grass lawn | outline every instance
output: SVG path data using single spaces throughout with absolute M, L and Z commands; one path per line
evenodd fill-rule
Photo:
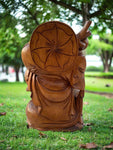
M 4 105 L 0 106 L 0 112 L 6 112 L 6 115 L 2 116 L 0 116 L 0 150 L 80 150 L 79 145 L 82 144 L 90 143 L 95 142 L 98 146 L 97 150 L 101 150 L 103 146 L 110 144 L 113 140 L 113 128 L 109 128 L 113 126 L 113 111 L 108 111 L 109 107 L 113 109 L 113 99 L 108 99 L 104 97 L 97 95 L 86 93 L 85 95 L 84 102 L 88 103 L 84 104 L 83 113 L 84 123 L 92 123 L 92 125 L 90 126 L 84 126 L 84 127 L 81 131 L 71 132 L 55 132 L 49 131 L 41 132 L 34 129 L 27 129 L 25 110 L 26 106 L 30 99 L 30 93 L 29 93 L 25 91 L 26 87 L 26 83 L 0 83 L 0 104 L 4 102 Z M 87 84 L 86 85 L 86 89 L 88 89 L 89 88 Z M 87 83 L 89 79 L 87 77 L 86 81 Z M 43 133 L 44 135 L 40 134 Z M 98 84 L 99 85 L 100 81 Z
M 85 74 L 86 77 L 92 77 L 105 78 L 112 78 L 113 80 L 113 72 L 106 72 L 108 73 L 102 72 L 95 72 L 91 71 L 93 72 L 86 71 Z
M 104 92 L 109 93 L 113 93 L 113 79 L 98 78 L 90 77 L 85 77 L 85 89 L 89 91 Z M 111 86 L 110 87 L 106 87 L 107 84 Z

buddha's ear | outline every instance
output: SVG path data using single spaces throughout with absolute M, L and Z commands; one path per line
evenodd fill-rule
M 92 34 L 90 33 L 92 32 L 88 31 L 89 26 L 91 25 L 91 21 L 87 21 L 80 32 L 77 34 L 77 37 L 82 41 L 83 41 L 88 37 Z
M 34 66 L 35 66 L 35 65 L 32 59 L 30 51 L 30 46 L 29 41 L 23 48 L 21 54 L 22 60 L 25 66 L 29 69 L 29 68 L 31 65 Z

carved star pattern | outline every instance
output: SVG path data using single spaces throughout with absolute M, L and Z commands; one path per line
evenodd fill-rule
M 73 45 L 73 39 L 72 41 L 73 34 L 70 35 L 63 30 L 63 29 L 59 27 L 58 28 L 56 24 L 50 29 L 45 30 L 42 32 L 37 31 L 37 38 L 35 43 L 35 47 L 37 48 L 34 48 L 30 51 L 32 51 L 32 55 L 34 58 L 35 54 L 41 62 L 44 63 L 44 67 L 47 68 L 48 66 L 64 68 L 64 67 L 69 61 L 70 57 L 76 55 L 74 54 Z M 37 61 L 35 57 L 35 64 L 36 62 Z M 61 60 L 63 59 L 64 61 Z M 63 34 L 63 38 L 62 36 Z

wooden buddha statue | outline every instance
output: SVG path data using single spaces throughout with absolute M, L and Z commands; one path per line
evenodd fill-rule
M 90 31 L 87 31 L 91 23 L 90 21 L 86 22 L 86 23 L 82 30 L 76 35 L 72 29 L 67 25 L 63 23 L 56 21 L 52 21 L 40 25 L 36 28 L 32 35 L 29 43 L 25 45 L 22 51 L 22 58 L 23 62 L 27 69 L 25 76 L 25 80 L 27 84 L 27 91 L 31 91 L 31 100 L 28 104 L 26 109 L 27 121 L 28 125 L 33 128 L 44 131 L 50 130 L 57 131 L 73 131 L 77 130 L 82 129 L 83 125 L 82 116 L 82 112 L 84 92 L 85 83 L 84 79 L 84 75 L 86 64 L 85 56 L 82 55 L 82 50 L 86 48 L 88 44 L 87 37 L 91 35 Z

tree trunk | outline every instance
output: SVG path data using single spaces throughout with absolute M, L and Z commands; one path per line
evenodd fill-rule
M 107 62 L 104 66 L 104 72 L 109 72 L 109 68 L 110 69 L 108 64 Z
M 5 72 L 5 69 L 3 63 L 2 66 L 2 72 Z
M 109 51 L 102 51 L 101 49 L 101 58 L 104 68 L 104 72 L 109 72 L 111 65 L 113 55 L 113 51 L 112 53 Z
M 113 53 L 112 51 L 110 58 L 109 65 L 109 70 L 110 68 L 112 63 Z
M 88 3 L 82 3 L 82 12 L 83 24 L 83 26 L 88 19 L 89 21 L 89 14 Z
M 19 80 L 19 68 L 21 67 L 15 67 L 16 79 L 17 83 Z
M 22 64 L 22 72 L 24 83 L 25 81 L 24 72 L 23 68 L 24 66 Z
M 9 71 L 8 73 L 8 66 L 6 66 L 6 73 L 8 76 Z

